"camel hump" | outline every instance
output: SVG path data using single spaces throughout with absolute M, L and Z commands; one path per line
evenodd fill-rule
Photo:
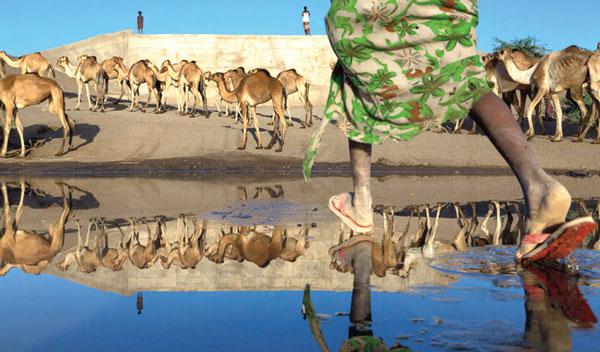
M 267 69 L 261 68 L 256 68 L 248 72 L 251 74 L 262 73 L 263 73 L 269 76 L 271 76 L 269 71 Z

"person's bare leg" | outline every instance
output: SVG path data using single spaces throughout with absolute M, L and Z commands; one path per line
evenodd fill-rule
M 472 108 L 473 117 L 512 169 L 521 186 L 526 204 L 527 221 L 526 226 L 526 234 L 541 234 L 548 228 L 564 222 L 571 203 L 571 197 L 565 187 L 551 177 L 544 171 L 531 147 L 528 143 L 518 124 L 514 119 L 511 112 L 504 102 L 490 92 L 480 99 Z M 519 258 L 535 247 L 536 243 L 527 243 L 532 241 L 527 241 L 519 249 L 517 256 Z
M 355 213 L 356 219 L 360 224 L 372 224 L 373 220 L 372 211 L 372 199 L 370 186 L 372 145 L 356 142 L 349 139 L 349 148 L 354 190 L 352 209 Z

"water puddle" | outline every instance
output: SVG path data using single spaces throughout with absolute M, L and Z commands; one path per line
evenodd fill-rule
M 376 207 L 376 230 L 373 239 L 353 235 L 333 218 L 324 206 L 329 195 L 344 189 L 350 180 L 342 178 L 320 178 L 308 184 L 295 180 L 267 183 L 220 180 L 110 179 L 12 179 L 1 182 L 3 204 L 0 244 L 0 303 L 10 322 L 0 333 L 7 350 L 37 350 L 59 345 L 61 350 L 117 350 L 128 340 L 128 349 L 189 348 L 215 350 L 326 350 L 361 351 L 374 346 L 381 350 L 466 350 L 470 351 L 555 350 L 590 350 L 600 335 L 595 319 L 600 309 L 600 258 L 598 233 L 592 234 L 565 266 L 539 267 L 515 266 L 514 245 L 520 239 L 524 205 L 515 191 L 506 189 L 504 178 L 480 180 L 499 188 L 473 189 L 476 179 L 442 178 L 385 178 L 374 184 L 375 198 L 386 204 Z M 600 194 L 584 180 L 570 186 L 576 196 L 569 216 L 599 216 Z M 407 188 L 401 201 L 389 194 Z M 441 183 L 451 186 L 452 190 L 434 190 Z

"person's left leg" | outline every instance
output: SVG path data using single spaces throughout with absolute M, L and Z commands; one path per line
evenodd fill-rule
M 371 233 L 373 229 L 372 198 L 370 186 L 371 160 L 372 145 L 361 143 L 349 140 L 349 148 L 354 190 L 354 193 L 344 193 L 334 196 L 330 200 L 330 209 L 337 215 L 354 231 L 360 233 Z

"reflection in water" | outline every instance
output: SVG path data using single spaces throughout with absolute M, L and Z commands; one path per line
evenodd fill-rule
M 136 303 L 137 314 L 141 316 L 143 308 L 143 297 L 142 292 L 138 292 L 137 296 Z
M 577 276 L 570 273 L 565 266 L 544 267 L 538 266 L 517 266 L 517 272 L 521 279 L 524 290 L 526 323 L 523 335 L 523 348 L 528 350 L 545 351 L 569 351 L 573 350 L 572 335 L 572 328 L 593 328 L 597 319 L 578 287 Z M 371 283 L 370 278 L 373 273 L 377 274 L 373 267 L 376 262 L 374 257 L 376 251 L 370 237 L 354 236 L 331 248 L 330 253 L 344 271 L 353 273 L 353 286 L 350 309 L 348 334 L 339 351 L 408 351 L 409 349 L 397 342 L 389 349 L 384 340 L 373 331 L 371 301 Z M 304 318 L 308 318 L 310 331 L 322 351 L 329 351 L 325 337 L 321 331 L 319 319 L 314 305 L 311 299 L 310 287 L 307 283 L 304 294 L 303 305 Z M 437 341 L 439 348 L 445 344 Z M 446 342 L 448 348 L 452 344 Z
M 25 196 L 25 182 L 20 181 L 20 196 L 14 217 L 9 201 L 7 183 L 2 181 L 1 187 L 3 202 L 4 229 L 0 241 L 0 275 L 4 275 L 14 267 L 19 267 L 24 273 L 39 274 L 43 271 L 62 248 L 64 241 L 65 225 L 71 212 L 71 189 L 65 190 L 65 185 L 57 183 L 62 196 L 62 212 L 56 221 L 48 226 L 48 239 L 44 234 L 40 234 L 20 228 Z
M 580 328 L 592 328 L 597 320 L 586 300 L 579 290 L 575 277 L 560 270 L 532 266 L 530 267 L 518 267 L 518 273 L 522 280 L 525 293 L 525 310 L 526 314 L 525 337 L 525 346 L 542 351 L 572 351 L 571 325 Z
M 235 228 L 231 228 L 229 232 L 222 231 L 222 237 L 218 242 L 211 245 L 207 249 L 207 257 L 212 261 L 216 263 L 223 263 L 225 258 L 235 260 L 239 262 L 248 261 L 252 262 L 260 267 L 265 267 L 273 260 L 279 258 L 293 263 L 298 257 L 304 254 L 307 247 L 308 239 L 309 226 L 305 225 L 303 232 L 303 237 L 299 239 L 288 237 L 287 232 L 281 226 L 277 225 L 273 228 L 271 236 L 257 230 L 256 226 L 240 226 Z

